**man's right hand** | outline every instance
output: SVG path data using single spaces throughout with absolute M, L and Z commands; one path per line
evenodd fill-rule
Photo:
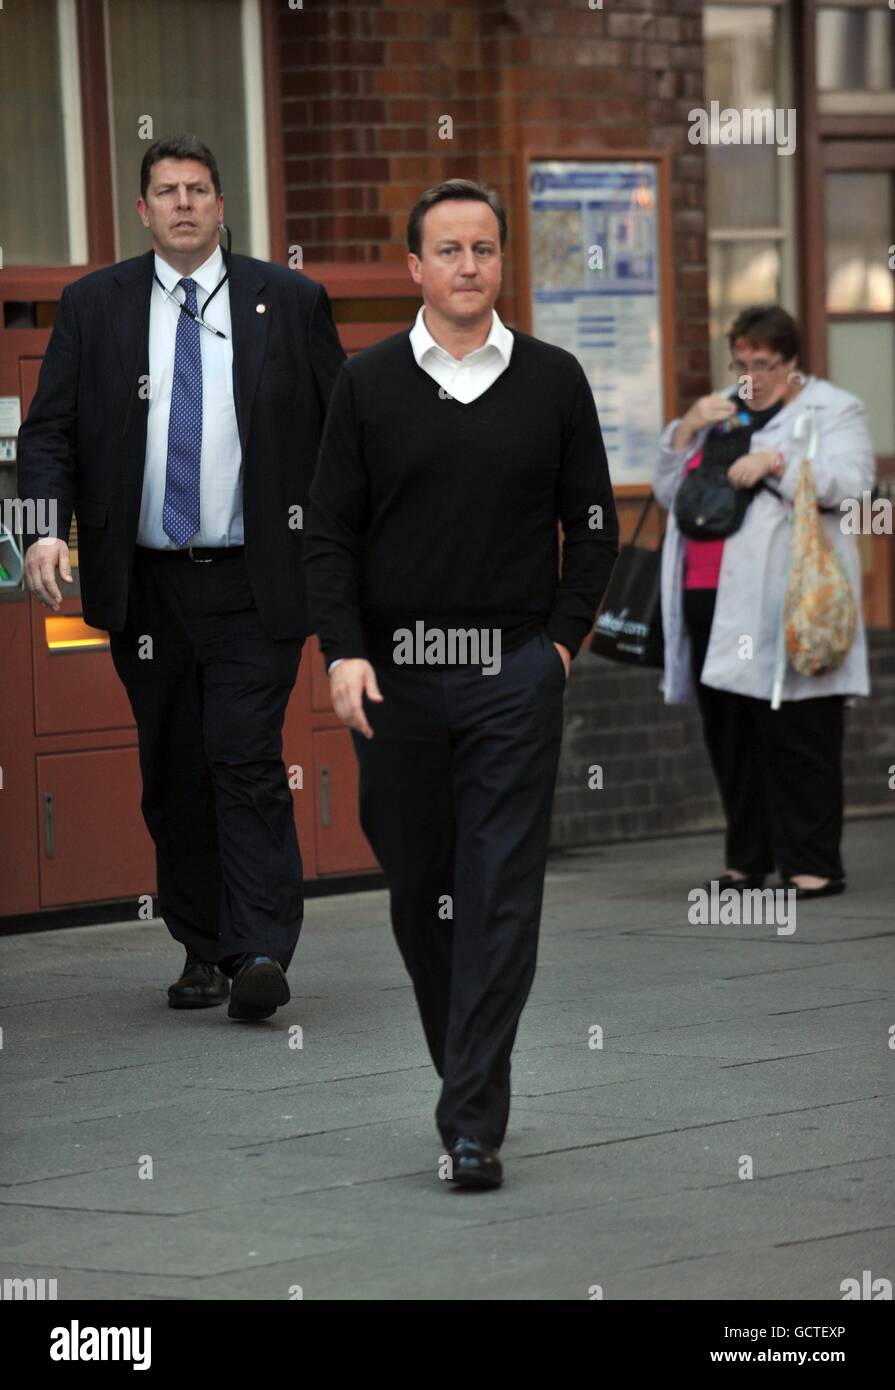
M 62 595 L 56 580 L 57 565 L 61 579 L 69 584 L 73 583 L 69 548 L 66 542 L 58 540 L 37 540 L 27 549 L 24 565 L 24 585 L 42 604 L 57 612 L 62 603 Z
M 720 393 L 713 393 L 698 399 L 680 420 L 672 438 L 672 447 L 677 449 L 686 447 L 703 428 L 717 423 L 734 415 L 738 407 L 736 401 Z
M 330 693 L 333 709 L 343 724 L 370 739 L 374 736 L 363 708 L 363 696 L 380 703 L 384 698 L 379 690 L 373 666 L 366 659 L 343 659 L 330 675 Z

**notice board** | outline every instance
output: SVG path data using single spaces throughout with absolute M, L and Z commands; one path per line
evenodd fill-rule
M 671 331 L 670 217 L 666 155 L 616 152 L 568 156 L 527 151 L 523 158 L 523 308 L 529 333 L 563 347 L 577 356 L 593 389 L 614 486 L 618 492 L 644 493 L 652 477 L 659 435 L 675 409 Z

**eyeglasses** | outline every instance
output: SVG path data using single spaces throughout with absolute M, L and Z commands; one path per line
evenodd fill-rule
M 784 360 L 781 355 L 772 360 L 761 358 L 757 358 L 749 364 L 737 358 L 729 362 L 729 370 L 737 375 L 766 374 L 781 364 Z

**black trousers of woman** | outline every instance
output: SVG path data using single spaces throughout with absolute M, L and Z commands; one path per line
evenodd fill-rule
M 842 755 L 844 723 L 844 697 L 829 696 L 784 702 L 774 711 L 768 702 L 715 689 L 699 681 L 711 630 L 716 594 L 714 589 L 684 590 L 684 617 L 691 644 L 693 675 L 706 743 L 727 819 L 726 867 L 750 875 L 767 875 L 776 866 L 784 879 L 802 873 L 833 879 L 844 877 L 840 853 L 843 813 Z

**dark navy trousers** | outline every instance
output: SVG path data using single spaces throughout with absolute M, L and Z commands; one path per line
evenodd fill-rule
M 282 729 L 286 706 L 297 675 L 303 639 L 273 640 L 261 626 L 241 551 L 205 564 L 163 557 L 138 547 L 125 630 L 109 635 L 113 662 L 128 694 L 137 725 L 143 786 L 142 810 L 156 849 L 159 910 L 173 936 L 184 946 L 233 973 L 227 959 L 247 951 L 270 955 L 288 968 L 303 919 L 303 875 L 290 791 L 282 757 Z
M 499 1146 L 506 1130 L 510 1101 L 510 1057 L 520 1017 L 534 977 L 551 813 L 562 733 L 565 674 L 561 656 L 542 630 L 514 650 L 503 654 L 499 673 L 487 676 L 480 666 L 413 667 L 373 662 L 384 702 L 364 702 L 374 738 L 353 735 L 360 768 L 360 822 L 389 882 L 392 928 L 413 985 L 430 1054 L 443 1083 L 435 1117 L 445 1144 L 467 1135 Z

